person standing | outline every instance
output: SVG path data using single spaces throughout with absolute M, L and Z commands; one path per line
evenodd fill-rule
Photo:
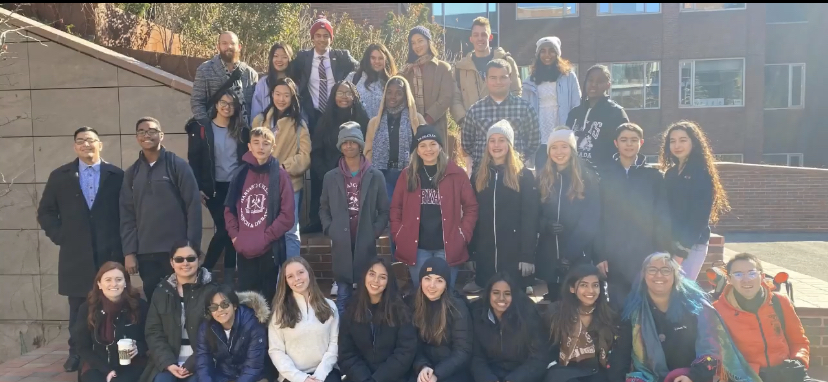
M 293 51 L 289 44 L 275 42 L 271 48 L 269 53 L 268 70 L 266 76 L 260 79 L 255 87 L 250 114 L 251 122 L 259 115 L 272 103 L 272 89 L 276 86 L 275 84 L 277 79 L 290 78 L 294 69 L 292 64 L 294 57 Z
M 202 233 L 202 218 L 201 197 L 197 181 L 188 163 L 162 146 L 164 135 L 159 121 L 151 117 L 141 117 L 136 124 L 136 139 L 141 148 L 138 159 L 125 171 L 120 194 L 120 233 L 127 272 L 133 275 L 140 272 L 146 299 L 151 302 L 153 292 L 163 277 L 172 273 L 168 257 L 169 249 L 175 242 L 186 240 L 196 249 L 200 249 Z
M 360 62 L 358 69 L 347 76 L 345 80 L 355 84 L 363 106 L 369 118 L 374 118 L 379 114 L 380 104 L 382 103 L 384 91 L 387 81 L 392 77 L 397 75 L 397 68 L 393 58 L 387 48 L 382 43 L 376 43 L 368 46 Z
M 340 315 L 344 312 L 353 291 L 352 285 L 359 281 L 358 276 L 369 260 L 376 256 L 376 241 L 388 225 L 389 201 L 385 188 L 385 181 L 381 172 L 373 167 L 362 153 L 365 144 L 359 124 L 352 122 L 347 122 L 341 126 L 338 136 L 338 142 L 342 155 L 337 168 L 330 171 L 324 176 L 320 210 L 320 215 L 325 235 L 331 238 L 333 270 L 338 289 L 336 302 Z
M 555 127 L 565 125 L 571 111 L 581 104 L 581 89 L 571 63 L 567 60 L 561 57 L 561 40 L 557 37 L 552 36 L 539 39 L 536 43 L 536 49 L 535 60 L 530 77 L 523 82 L 523 98 L 528 101 L 538 115 L 540 132 L 540 144 L 534 158 L 535 169 L 539 174 L 546 162 L 547 152 L 546 141 Z
M 124 175 L 121 169 L 101 159 L 103 145 L 96 130 L 90 127 L 81 127 L 75 131 L 73 148 L 78 158 L 60 167 L 50 173 L 37 210 L 37 220 L 46 235 L 54 244 L 59 246 L 58 273 L 58 294 L 68 297 L 70 327 L 74 326 L 79 308 L 92 288 L 94 279 L 101 265 L 109 261 L 124 263 L 121 240 L 118 230 L 119 212 L 118 202 Z M 69 335 L 69 355 L 63 369 L 68 372 L 76 371 L 79 366 L 79 358 L 74 339 Z
M 487 72 L 486 83 L 489 95 L 472 105 L 465 117 L 461 128 L 463 149 L 466 155 L 467 171 L 470 175 L 480 164 L 487 147 L 487 132 L 495 122 L 506 119 L 513 129 L 515 139 L 514 148 L 523 160 L 534 154 L 538 146 L 538 140 L 539 132 L 537 115 L 527 101 L 510 93 L 511 85 L 511 67 L 507 61 L 500 59 L 496 59 L 487 63 Z
M 196 70 L 191 97 L 191 109 L 195 120 L 209 119 L 209 109 L 217 102 L 214 97 L 223 88 L 232 90 L 237 93 L 242 103 L 242 114 L 247 122 L 249 121 L 254 90 L 258 79 L 258 73 L 245 63 L 240 61 L 240 53 L 242 46 L 237 35 L 230 31 L 224 31 L 218 37 L 217 49 L 218 53 L 209 60 L 201 64 Z
M 425 26 L 416 26 L 409 32 L 408 39 L 409 52 L 405 68 L 402 73 L 411 85 L 417 111 L 424 116 L 427 124 L 434 126 L 441 135 L 444 141 L 448 139 L 447 122 L 447 112 L 453 101 L 455 87 L 450 65 L 446 62 L 438 59 L 438 52 L 432 40 L 431 32 Z

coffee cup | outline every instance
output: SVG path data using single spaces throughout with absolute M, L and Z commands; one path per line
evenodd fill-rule
M 118 349 L 119 361 L 120 365 L 129 365 L 131 362 L 131 358 L 129 354 L 130 350 L 133 348 L 135 341 L 131 339 L 126 338 L 120 339 L 117 343 Z

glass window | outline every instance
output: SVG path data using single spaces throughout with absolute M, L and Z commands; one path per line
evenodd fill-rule
M 804 86 L 805 68 L 804 64 L 775 64 L 765 66 L 765 84 L 764 107 L 767 109 L 800 108 L 804 106 Z
M 609 64 L 612 76 L 611 98 L 623 107 L 629 109 L 660 108 L 660 62 L 634 62 L 632 63 L 617 63 Z
M 807 22 L 808 18 L 807 16 L 809 3 L 766 3 L 766 23 L 790 23 Z
M 680 107 L 708 107 L 743 106 L 744 94 L 744 59 L 705 60 L 684 60 L 680 62 Z
M 517 7 L 516 16 L 518 20 L 523 19 L 552 18 L 578 16 L 578 3 L 517 3 Z
M 744 163 L 743 155 L 744 154 L 714 154 L 714 159 L 718 162 Z
M 598 15 L 624 14 L 635 14 L 656 13 L 660 13 L 660 3 L 599 3 L 598 8 Z
M 763 154 L 762 159 L 763 164 L 783 166 L 797 167 L 801 167 L 803 163 L 804 157 L 803 153 L 775 153 L 771 154 Z
M 493 36 L 490 45 L 493 47 L 499 46 L 499 27 L 498 22 L 497 3 L 431 3 L 435 22 L 441 25 L 445 28 L 445 42 L 447 57 L 454 57 L 461 54 L 465 55 L 473 50 L 469 39 L 472 23 L 478 17 L 486 17 L 489 19 Z
M 680 11 L 714 11 L 718 10 L 741 9 L 745 9 L 747 3 L 681 3 Z

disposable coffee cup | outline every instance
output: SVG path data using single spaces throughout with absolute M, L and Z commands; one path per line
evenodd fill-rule
M 129 355 L 129 352 L 132 348 L 134 344 L 134 340 L 125 338 L 126 339 L 120 339 L 117 343 L 118 349 L 119 361 L 120 365 L 127 365 L 131 364 L 131 359 Z

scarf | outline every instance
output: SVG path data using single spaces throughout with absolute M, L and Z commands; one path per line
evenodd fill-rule
M 117 302 L 113 302 L 106 297 L 102 298 L 103 321 L 97 324 L 98 330 L 98 337 L 102 343 L 106 344 L 114 342 L 115 336 L 115 328 L 114 321 L 119 314 L 123 306 L 124 302 L 123 298 Z
M 698 324 L 698 333 L 695 345 L 697 359 L 692 364 L 706 363 L 717 368 L 716 374 L 722 381 L 746 382 L 761 381 L 735 346 L 720 316 L 708 301 L 702 301 L 702 312 L 696 316 Z M 655 382 L 663 380 L 670 372 L 667 367 L 666 361 L 652 315 L 649 301 L 645 297 L 638 310 L 632 312 L 630 318 L 633 329 L 633 372 L 627 375 L 627 381 Z M 684 298 L 679 295 L 672 298 Z
M 394 110 L 386 109 L 381 118 L 380 123 L 373 141 L 373 147 L 372 162 L 377 169 L 383 170 L 388 169 L 388 165 L 390 152 L 390 138 L 388 120 L 388 114 L 395 114 Z M 394 169 L 402 169 L 408 164 L 413 135 L 409 114 L 409 110 L 405 104 L 400 105 L 399 136 L 397 164 Z
M 412 70 L 414 75 L 413 78 L 412 88 L 414 95 L 416 108 L 421 114 L 425 114 L 424 96 L 423 76 L 422 67 L 427 63 L 432 61 L 433 56 L 426 54 L 427 55 L 420 56 L 414 63 L 410 64 L 406 71 Z

